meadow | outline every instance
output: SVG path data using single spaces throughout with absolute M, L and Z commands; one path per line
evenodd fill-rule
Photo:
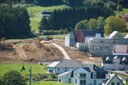
M 61 9 L 69 7 L 65 5 L 58 5 L 56 6 L 47 6 L 49 7 L 45 6 L 31 6 L 27 7 L 28 12 L 30 17 L 30 21 L 31 31 L 33 32 L 37 32 L 38 30 L 39 25 L 42 17 L 41 14 L 43 11 L 52 11 L 56 9 Z
M 4 75 L 6 72 L 13 70 L 20 72 L 22 75 L 28 75 L 29 73 L 30 66 L 32 66 L 32 74 L 45 74 L 47 71 L 47 65 L 31 64 L 1 64 L 0 65 L 0 76 Z M 26 70 L 21 71 L 23 65 L 24 65 L 25 69 Z
M 29 75 L 29 71 L 31 65 L 32 67 L 32 75 L 37 74 L 46 74 L 47 72 L 47 65 L 32 64 L 4 64 L 0 64 L 0 76 L 2 76 L 7 72 L 13 70 L 20 72 L 22 75 Z M 71 85 L 73 84 L 68 84 L 60 83 L 56 81 L 38 81 L 36 82 L 32 81 L 32 85 Z M 25 69 L 26 70 L 21 71 L 21 69 L 23 65 L 24 65 Z M 29 85 L 28 81 L 27 84 L 28 85 Z
M 32 85 L 74 85 L 72 84 L 66 84 L 54 81 L 40 81 L 38 82 L 32 82 Z M 28 83 L 27 83 L 28 85 L 30 84 Z

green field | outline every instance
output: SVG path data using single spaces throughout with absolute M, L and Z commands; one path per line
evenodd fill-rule
M 54 40 L 55 39 L 64 39 L 67 34 L 59 34 L 57 35 L 49 35 L 39 36 L 39 38 L 42 38 L 46 36 L 52 36 Z
M 32 74 L 46 74 L 47 72 L 47 65 L 32 64 L 4 64 L 0 64 L 0 76 L 4 75 L 6 72 L 13 70 L 20 72 L 22 75 L 29 75 L 29 71 L 31 65 L 32 67 Z M 73 85 L 71 84 L 66 84 L 60 83 L 56 81 L 40 81 L 36 82 L 32 82 L 32 85 Z M 21 72 L 21 69 L 23 65 L 24 65 L 26 70 L 25 70 Z M 29 85 L 28 81 L 27 84 Z
M 31 65 L 32 67 L 32 74 L 36 74 L 40 73 L 41 74 L 45 74 L 47 71 L 47 66 L 45 65 L 32 64 L 0 64 L 0 76 L 1 76 L 7 72 L 11 70 L 14 70 L 19 72 L 23 75 L 28 75 L 29 73 L 29 69 Z M 21 69 L 23 65 L 24 65 L 25 69 L 25 70 L 21 72 Z
M 52 11 L 56 9 L 61 9 L 69 7 L 65 5 L 58 5 L 56 6 L 50 6 L 46 7 L 40 6 L 35 6 L 27 7 L 28 12 L 30 16 L 30 21 L 31 31 L 34 32 L 38 31 L 39 24 L 42 16 L 40 15 L 42 11 Z
M 37 82 L 32 82 L 32 85 L 74 85 L 72 84 L 67 84 L 61 83 L 54 81 L 41 81 Z M 29 85 L 29 83 L 27 84 Z

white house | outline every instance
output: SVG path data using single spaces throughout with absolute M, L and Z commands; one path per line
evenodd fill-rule
M 94 65 L 92 66 L 82 67 L 71 71 L 65 72 L 59 75 L 58 76 L 58 81 L 61 82 L 65 83 L 69 83 L 77 85 L 101 85 L 105 79 L 107 74 L 107 71 L 104 70 Z
M 106 55 L 102 56 L 102 61 L 103 61 L 102 65 L 104 69 L 109 70 L 127 70 L 128 68 L 128 55 Z
M 78 62 L 74 60 L 69 60 L 63 59 L 65 60 L 59 60 L 61 61 L 54 62 L 48 65 L 48 71 L 49 73 L 53 73 L 57 74 L 64 73 L 64 72 L 74 70 L 74 69 L 82 67 L 83 65 Z
M 102 85 L 124 85 L 123 82 L 122 78 L 114 74 L 111 74 L 107 76 L 109 77 L 105 80 L 104 81 Z

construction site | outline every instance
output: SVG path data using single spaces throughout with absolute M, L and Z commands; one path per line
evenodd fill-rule
M 62 53 L 57 47 L 52 44 L 55 43 L 60 46 L 64 49 L 65 49 L 65 50 L 72 60 L 73 59 L 79 61 L 83 63 L 85 62 L 90 63 L 101 63 L 101 58 L 99 57 L 89 57 L 88 53 L 83 51 L 78 51 L 77 49 L 64 46 L 64 40 L 62 39 L 57 40 L 55 39 L 52 40 L 51 36 L 50 38 L 44 40 L 40 39 L 30 39 L 14 40 L 9 40 L 1 39 L 0 42 L 0 63 L 28 63 L 32 62 L 30 63 L 43 62 L 48 62 L 57 61 L 63 59 L 64 59 L 64 55 Z

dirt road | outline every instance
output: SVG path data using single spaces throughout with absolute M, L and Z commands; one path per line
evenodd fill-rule
M 61 51 L 64 56 L 64 59 L 71 59 L 67 53 L 63 48 L 63 47 L 60 46 L 54 43 L 51 44 L 53 45 Z

